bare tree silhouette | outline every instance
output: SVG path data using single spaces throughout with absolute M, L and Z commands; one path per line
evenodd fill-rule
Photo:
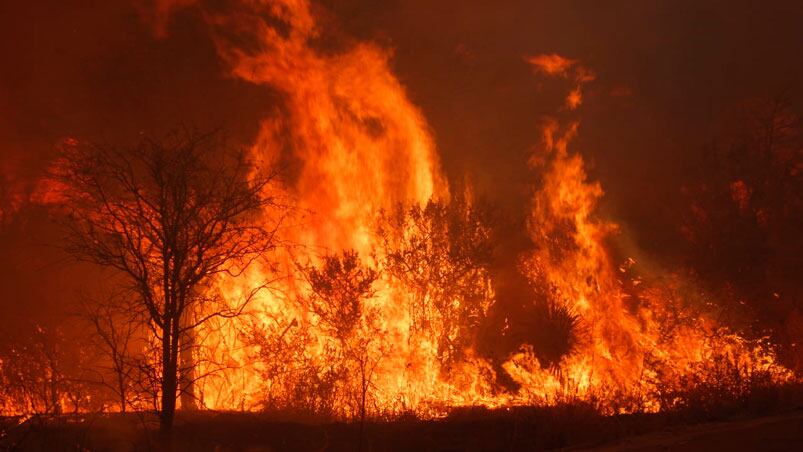
M 159 140 L 146 138 L 131 148 L 78 143 L 65 149 L 52 174 L 63 190 L 69 235 L 66 250 L 79 259 L 117 270 L 123 275 L 129 288 L 135 292 L 148 320 L 147 324 L 160 344 L 160 432 L 163 439 L 169 439 L 175 413 L 182 337 L 210 318 L 237 316 L 264 285 L 260 285 L 232 304 L 215 293 L 198 290 L 218 275 L 239 275 L 278 244 L 277 231 L 286 212 L 270 190 L 278 175 L 276 167 L 260 168 L 247 160 L 244 152 L 229 150 L 215 133 L 203 134 L 182 130 Z

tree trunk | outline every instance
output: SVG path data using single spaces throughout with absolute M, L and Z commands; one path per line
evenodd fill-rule
M 368 387 L 368 382 L 366 376 L 366 364 L 365 360 L 360 360 L 360 380 L 361 385 L 360 390 L 360 405 L 359 409 L 360 419 L 359 431 L 358 448 L 358 452 L 362 452 L 364 449 L 365 421 L 366 413 L 366 399 Z
M 163 330 L 163 337 L 162 342 L 163 352 L 161 394 L 160 433 L 159 434 L 160 438 L 163 443 L 168 443 L 171 437 L 176 405 L 177 379 L 177 364 L 178 340 L 177 335 L 178 331 L 177 322 L 169 322 L 168 327 Z
M 169 441 L 171 437 L 176 405 L 176 399 L 175 394 L 177 388 L 175 374 L 175 366 L 172 376 L 168 375 L 163 377 L 162 388 L 162 403 L 160 421 L 160 439 L 163 441 Z
M 127 392 L 125 387 L 125 383 L 122 377 L 120 377 L 119 387 L 120 405 L 120 409 L 121 413 L 126 413 L 127 407 L 127 399 L 126 401 Z

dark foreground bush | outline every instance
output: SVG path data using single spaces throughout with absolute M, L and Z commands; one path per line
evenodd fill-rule
M 600 415 L 592 404 L 577 402 L 548 407 L 515 407 L 498 409 L 456 408 L 445 419 L 421 420 L 410 416 L 368 423 L 362 441 L 358 424 L 291 420 L 275 414 L 200 411 L 180 413 L 176 420 L 173 451 L 355 451 L 361 442 L 365 451 L 508 451 L 550 449 L 578 446 L 593 446 L 646 433 L 693 424 L 702 421 L 725 421 L 803 410 L 800 385 L 774 387 L 772 392 L 755 392 L 744 396 L 739 404 L 726 404 L 715 410 L 709 402 L 723 396 L 705 395 L 706 404 L 697 408 L 689 404 L 679 405 L 672 410 L 660 413 L 641 413 L 611 416 Z M 68 415 L 31 418 L 20 424 L 18 419 L 3 419 L 0 450 L 43 451 L 103 450 L 108 451 L 148 451 L 156 449 L 157 419 L 153 414 L 131 413 L 122 414 Z

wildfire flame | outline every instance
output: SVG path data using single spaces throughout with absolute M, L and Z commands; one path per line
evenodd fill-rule
M 602 411 L 660 410 L 674 402 L 662 389 L 699 373 L 706 363 L 722 360 L 739 369 L 770 373 L 778 382 L 794 378 L 790 372 L 777 364 L 770 348 L 748 341 L 718 325 L 713 317 L 683 298 L 696 291 L 678 277 L 643 282 L 634 259 L 616 257 L 609 242 L 620 232 L 616 224 L 599 216 L 596 205 L 604 194 L 600 184 L 589 180 L 582 157 L 569 149 L 580 122 L 545 120 L 542 146 L 528 163 L 541 176 L 532 199 L 527 229 L 535 248 L 519 257 L 518 269 L 527 279 L 544 287 L 548 312 L 558 312 L 578 338 L 556 363 L 541 362 L 534 344 L 523 343 L 497 367 L 475 347 L 467 346 L 458 360 L 445 367 L 439 355 L 439 338 L 455 339 L 457 329 L 435 310 L 429 312 L 425 328 L 419 328 L 414 313 L 420 301 L 414 289 L 381 269 L 386 260 L 377 231 L 378 213 L 392 211 L 399 205 L 424 207 L 431 199 L 447 205 L 452 197 L 441 171 L 434 140 L 424 117 L 390 69 L 391 52 L 372 43 L 354 42 L 337 49 L 325 49 L 319 41 L 322 31 L 307 0 L 246 1 L 238 12 L 203 12 L 214 33 L 216 46 L 232 77 L 279 91 L 283 100 L 272 116 L 264 119 L 250 153 L 254 160 L 287 164 L 286 197 L 294 199 L 293 226 L 282 229 L 283 240 L 291 245 L 270 256 L 277 266 L 254 266 L 238 278 L 221 278 L 209 289 L 236 303 L 254 287 L 272 280 L 271 289 L 260 292 L 242 318 L 204 324 L 196 333 L 198 375 L 207 375 L 196 386 L 204 406 L 217 409 L 291 408 L 298 405 L 345 418 L 359 415 L 360 406 L 375 415 L 411 412 L 421 416 L 439 416 L 456 406 L 479 405 L 488 407 L 559 403 L 567 399 L 599 401 Z M 380 270 L 350 331 L 339 337 L 310 306 L 310 284 L 302 270 L 353 249 L 363 265 Z M 552 54 L 525 58 L 540 74 L 568 79 L 573 84 L 564 107 L 570 113 L 582 105 L 582 87 L 595 78 L 579 61 Z M 161 2 L 154 22 L 162 34 L 166 15 L 191 1 Z M 474 315 L 484 316 L 497 300 L 489 283 Z M 503 370 L 519 387 L 503 390 L 499 380 Z M 444 313 L 466 301 L 456 296 L 445 301 Z M 348 363 L 345 374 L 332 366 L 334 357 Z M 734 186 L 734 197 L 746 198 L 743 187 Z M 413 233 L 403 228 L 401 237 Z
M 555 403 L 569 396 L 581 399 L 601 396 L 607 410 L 661 409 L 661 401 L 654 395 L 662 378 L 679 379 L 712 357 L 727 354 L 739 365 L 776 370 L 773 354 L 721 329 L 703 314 L 671 326 L 667 314 L 677 300 L 666 298 L 670 289 L 657 285 L 639 293 L 637 304 L 623 282 L 632 259 L 619 269 L 606 243 L 619 230 L 615 224 L 598 218 L 595 206 L 603 194 L 600 184 L 588 181 L 581 156 L 568 150 L 579 123 L 560 124 L 550 119 L 544 127 L 544 149 L 533 157 L 531 165 L 543 174 L 543 181 L 533 199 L 529 225 L 533 242 L 542 246 L 521 257 L 521 271 L 530 278 L 548 282 L 553 302 L 564 308 L 576 320 L 583 337 L 555 368 L 539 364 L 531 344 L 524 344 L 501 366 L 521 387 L 515 391 L 500 391 L 492 364 L 473 349 L 466 350 L 461 362 L 444 372 L 437 357 L 436 335 L 419 334 L 413 326 L 411 288 L 387 276 L 377 281 L 375 295 L 367 302 L 373 315 L 370 348 L 373 412 L 380 414 L 410 410 L 424 416 L 443 414 L 446 407 L 467 405 L 500 406 L 514 404 Z M 374 44 L 356 43 L 339 52 L 321 52 L 312 43 L 320 35 L 316 20 L 306 1 L 253 2 L 254 10 L 274 16 L 284 25 L 280 28 L 245 14 L 209 17 L 211 24 L 248 35 L 260 51 L 247 50 L 220 37 L 217 42 L 221 56 L 229 65 L 233 76 L 280 90 L 286 99 L 277 117 L 265 119 L 252 151 L 260 160 L 276 160 L 287 148 L 298 161 L 297 175 L 287 187 L 304 211 L 312 212 L 304 226 L 289 232 L 291 241 L 305 246 L 281 257 L 289 274 L 297 273 L 297 262 L 320 262 L 319 255 L 352 249 L 376 266 L 382 261 L 374 228 L 376 212 L 402 204 L 422 205 L 431 199 L 450 199 L 426 122 L 388 66 L 390 53 Z M 300 302 L 306 290 L 296 274 L 283 283 L 281 290 L 261 297 L 252 312 L 264 327 L 262 339 L 280 349 L 291 348 L 287 338 L 307 344 L 290 352 L 294 360 L 324 369 L 338 343 L 321 327 L 320 320 Z M 207 382 L 204 404 L 217 408 L 256 408 L 269 387 L 269 401 L 288 396 L 283 372 L 292 372 L 294 364 L 254 364 L 256 348 L 241 345 L 243 324 L 215 339 L 238 368 Z M 529 64 L 548 76 L 567 78 L 576 84 L 565 99 L 569 111 L 581 106 L 581 88 L 595 76 L 577 62 L 554 54 L 527 58 Z M 243 281 L 228 281 L 218 289 L 234 299 L 248 285 L 268 277 L 258 270 Z M 618 408 L 613 399 L 639 394 L 641 405 Z M 354 406 L 346 403 L 332 409 L 338 415 L 354 415 Z M 791 378 L 778 367 L 777 378 Z M 494 301 L 489 290 L 485 309 Z M 359 379 L 355 369 L 350 384 Z M 433 319 L 434 328 L 446 328 Z

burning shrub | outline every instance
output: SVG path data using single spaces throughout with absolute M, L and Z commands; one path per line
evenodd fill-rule
M 652 396 L 659 402 L 661 411 L 677 412 L 693 417 L 697 420 L 711 418 L 739 411 L 759 411 L 765 408 L 775 406 L 778 388 L 795 380 L 792 373 L 774 361 L 774 353 L 767 339 L 748 341 L 720 329 L 709 338 L 713 345 L 701 360 L 687 364 L 656 361 L 649 366 L 656 370 Z
M 267 409 L 289 411 L 327 417 L 342 415 L 361 419 L 365 418 L 373 384 L 374 372 L 384 353 L 377 337 L 381 333 L 375 308 L 368 303 L 374 293 L 373 285 L 379 274 L 361 262 L 356 251 L 346 251 L 339 255 L 324 256 L 320 267 L 310 266 L 298 268 L 308 284 L 308 293 L 298 300 L 302 307 L 312 317 L 283 324 L 278 321 L 266 326 L 254 325 L 251 329 L 250 342 L 258 346 L 263 375 L 266 381 L 264 405 Z M 320 361 L 309 355 L 313 348 L 327 358 Z
M 324 327 L 335 337 L 343 341 L 348 341 L 363 317 L 363 300 L 374 295 L 372 286 L 378 275 L 375 270 L 362 266 L 356 252 L 348 251 L 339 256 L 325 256 L 322 268 L 308 267 L 304 272 L 309 282 L 311 293 L 307 301 L 311 311 L 317 315 Z
M 459 197 L 447 203 L 432 200 L 423 207 L 415 205 L 405 209 L 401 206 L 394 212 L 382 215 L 379 227 L 385 257 L 384 266 L 391 277 L 399 281 L 413 294 L 414 300 L 410 307 L 411 329 L 418 333 L 433 336 L 437 343 L 437 356 L 443 370 L 448 374 L 449 367 L 463 358 L 466 350 L 475 346 L 477 328 L 485 317 L 494 298 L 491 287 L 490 270 L 495 243 L 493 237 L 494 212 L 488 205 L 471 203 Z
M 103 392 L 98 392 L 88 380 L 83 368 L 87 363 L 87 356 L 83 351 L 68 347 L 63 334 L 58 328 L 49 328 L 39 325 L 32 325 L 27 334 L 4 346 L 0 353 L 0 393 L 1 399 L 0 408 L 4 414 L 26 415 L 37 414 L 60 414 L 66 412 L 80 412 L 103 409 L 105 400 Z
M 380 327 L 377 322 L 378 316 L 367 302 L 375 294 L 372 287 L 378 276 L 375 270 L 362 264 L 356 252 L 346 251 L 339 256 L 324 256 L 321 268 L 309 267 L 304 272 L 310 287 L 310 294 L 306 300 L 310 310 L 317 316 L 320 328 L 336 340 L 337 344 L 323 344 L 329 349 L 332 366 L 326 373 L 339 377 L 343 384 L 345 406 L 351 407 L 351 417 L 364 420 L 366 415 L 366 407 L 376 366 L 381 358 L 382 352 L 378 347 L 376 335 L 381 334 Z
M 257 358 L 260 364 L 260 373 L 264 383 L 262 389 L 262 406 L 265 411 L 290 413 L 303 416 L 330 418 L 336 415 L 333 392 L 337 375 L 331 369 L 327 370 L 306 354 L 307 349 L 312 343 L 309 331 L 302 330 L 297 320 L 284 324 L 277 320 L 269 323 L 253 323 L 249 329 L 247 343 L 257 347 Z

